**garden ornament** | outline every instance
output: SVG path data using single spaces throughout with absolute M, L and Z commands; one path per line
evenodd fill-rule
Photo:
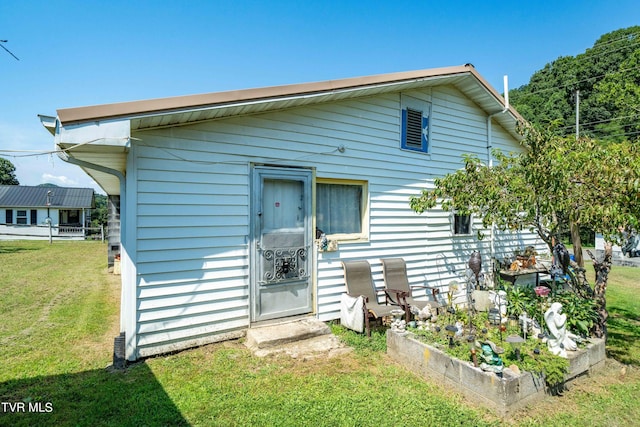
M 501 322 L 503 323 L 507 322 L 508 318 L 507 313 L 507 295 L 504 290 L 500 290 L 497 292 L 490 290 L 489 293 L 489 298 L 492 303 L 497 310 L 498 308 L 501 318 Z
M 464 331 L 464 324 L 460 321 L 456 321 L 455 325 L 456 329 L 455 336 L 459 338 L 463 336 L 462 335 Z
M 417 309 L 418 308 L 412 306 L 412 311 L 414 308 L 418 310 L 417 311 L 417 313 L 415 313 L 416 316 L 419 320 L 424 321 L 431 319 L 434 314 L 433 315 L 432 309 L 430 305 L 426 305 L 425 307 L 421 309 Z
M 528 316 L 525 310 L 519 317 L 519 321 L 521 328 L 523 332 L 523 337 L 526 341 L 527 335 L 530 331 L 533 325 L 533 319 L 528 317 Z
M 570 253 L 561 242 L 556 244 L 553 248 L 553 259 L 552 266 L 550 270 L 550 273 L 554 278 L 567 274 L 570 263 Z
M 574 340 L 576 336 L 568 331 L 566 325 L 566 314 L 562 313 L 562 304 L 555 301 L 545 313 L 544 317 L 549 333 L 547 341 L 548 348 L 550 352 L 561 357 L 568 358 L 566 351 L 573 351 L 577 350 L 577 345 Z
M 500 374 L 503 372 L 503 362 L 500 356 L 505 350 L 497 346 L 491 341 L 487 340 L 487 341 L 477 343 L 481 350 L 479 356 L 480 362 L 480 368 L 484 371 L 494 372 Z
M 479 290 L 479 276 L 481 271 L 482 263 L 481 256 L 478 251 L 474 251 L 471 255 L 468 264 L 469 267 L 474 274 L 476 279 L 475 284 L 475 288 Z
M 326 251 L 328 248 L 328 240 L 326 234 L 323 233 L 321 236 L 321 240 L 320 247 L 321 251 Z
M 529 330 L 529 334 L 532 336 L 537 337 L 542 333 L 542 329 L 539 322 L 535 318 L 531 318 L 529 323 L 530 327 Z
M 398 333 L 402 333 L 406 332 L 406 321 L 401 317 L 405 314 L 404 310 L 397 309 L 391 311 L 392 317 L 393 315 L 393 320 L 391 324 L 391 330 Z

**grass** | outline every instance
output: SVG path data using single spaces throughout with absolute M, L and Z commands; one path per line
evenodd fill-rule
M 107 370 L 119 321 L 119 281 L 106 273 L 106 246 L 98 242 L 0 242 L 0 403 L 50 404 L 51 411 L 40 413 L 8 413 L 0 408 L 0 425 L 22 426 L 39 425 L 108 426 L 203 425 L 207 426 L 404 425 L 500 425 L 504 423 L 491 412 L 468 402 L 453 390 L 413 375 L 386 357 L 383 331 L 376 331 L 371 340 L 334 326 L 332 330 L 356 349 L 351 354 L 329 359 L 302 360 L 285 357 L 256 358 L 238 340 L 220 343 L 138 362 L 122 372 Z M 608 299 L 610 312 L 608 353 L 624 364 L 611 360 L 607 363 L 606 374 L 583 378 L 561 397 L 549 397 L 518 415 L 514 425 L 632 425 L 640 416 L 640 374 L 638 316 L 640 308 L 634 298 L 640 288 L 640 269 L 614 267 L 610 277 Z

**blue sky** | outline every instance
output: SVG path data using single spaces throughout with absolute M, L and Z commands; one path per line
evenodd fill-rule
M 49 182 L 64 186 L 98 188 L 80 169 L 46 153 L 53 149 L 53 138 L 41 126 L 37 114 L 54 115 L 59 108 L 334 79 L 471 63 L 501 93 L 504 75 L 508 75 L 511 88 L 526 84 L 533 73 L 560 56 L 574 56 L 587 50 L 602 34 L 640 24 L 640 0 L 530 1 L 526 2 L 504 1 L 323 1 L 57 1 L 1 0 L 0 5 L 0 39 L 20 60 L 0 49 L 0 155 L 14 163 L 20 184 L 33 185 Z M 25 150 L 45 153 L 31 156 L 5 150 Z

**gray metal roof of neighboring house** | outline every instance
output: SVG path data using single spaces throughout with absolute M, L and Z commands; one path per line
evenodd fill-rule
M 23 208 L 28 208 L 47 207 L 47 192 L 51 190 L 50 202 L 49 206 L 57 208 L 90 208 L 94 207 L 94 192 L 92 188 L 78 188 L 56 187 L 32 186 L 8 185 L 0 185 L 0 207 Z

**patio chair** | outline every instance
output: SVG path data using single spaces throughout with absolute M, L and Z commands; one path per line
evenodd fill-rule
M 434 287 L 417 285 L 410 285 L 408 280 L 405 261 L 401 258 L 387 258 L 381 259 L 386 293 L 393 303 L 397 303 L 404 308 L 407 322 L 410 320 L 410 307 L 414 306 L 421 310 L 427 306 L 434 308 L 438 311 L 442 305 L 438 300 L 439 289 Z M 424 289 L 432 293 L 433 301 L 415 299 L 412 295 L 413 289 Z M 393 295 L 400 296 L 400 301 L 394 300 Z
M 371 337 L 370 319 L 378 320 L 385 316 L 391 316 L 393 310 L 402 309 L 398 304 L 391 305 L 391 301 L 385 291 L 385 304 L 378 303 L 378 293 L 375 289 L 371 272 L 371 267 L 368 261 L 364 260 L 355 260 L 353 261 L 342 261 L 344 272 L 345 283 L 347 290 L 347 295 L 354 298 L 362 296 L 364 302 L 363 307 L 365 327 L 367 336 Z

